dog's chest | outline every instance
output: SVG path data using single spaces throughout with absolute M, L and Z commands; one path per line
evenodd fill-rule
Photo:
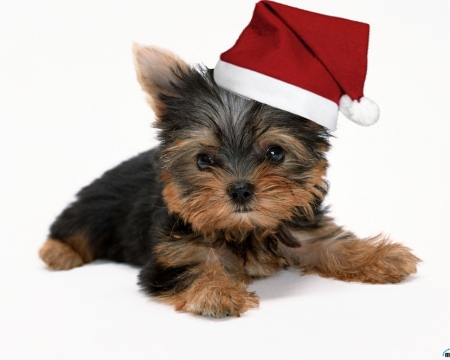
M 247 275 L 253 278 L 263 278 L 274 274 L 280 269 L 285 268 L 289 265 L 286 259 L 276 252 L 274 251 L 269 251 L 265 246 L 261 244 L 260 246 L 255 246 L 250 250 L 246 252 L 245 257 L 245 264 L 244 268 Z

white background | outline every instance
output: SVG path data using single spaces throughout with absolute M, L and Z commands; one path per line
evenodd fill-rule
M 153 116 L 136 81 L 131 56 L 131 42 L 154 44 L 173 50 L 189 62 L 201 62 L 213 68 L 220 53 L 230 48 L 251 18 L 254 0 L 76 1 L 0 1 L 0 358 L 5 359 L 438 359 L 450 345 L 449 184 L 450 94 L 450 1 L 415 1 L 285 0 L 287 4 L 322 13 L 371 23 L 369 68 L 365 91 L 381 108 L 381 122 L 370 128 L 360 127 L 341 117 L 329 157 L 331 190 L 328 201 L 338 222 L 363 237 L 383 232 L 413 249 L 422 260 L 418 273 L 399 285 L 372 285 L 349 283 L 288 271 L 249 286 L 260 295 L 261 308 L 247 312 L 242 318 L 210 319 L 175 312 L 171 307 L 152 301 L 139 292 L 136 282 L 138 268 L 107 262 L 98 262 L 66 272 L 50 272 L 36 256 L 52 221 L 80 188 L 114 165 L 154 145 Z

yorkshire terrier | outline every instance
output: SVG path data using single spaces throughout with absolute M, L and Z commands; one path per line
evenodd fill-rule
M 245 289 L 252 280 L 269 276 L 284 268 L 293 267 L 325 277 L 370 283 L 397 283 L 416 271 L 416 264 L 420 261 L 409 249 L 382 236 L 362 239 L 334 224 L 322 203 L 327 192 L 326 172 L 328 164 L 325 155 L 330 146 L 328 129 L 304 118 L 234 94 L 217 86 L 213 78 L 213 70 L 200 66 L 191 66 L 169 51 L 158 48 L 135 45 L 133 49 L 138 80 L 156 116 L 155 126 L 159 131 L 159 146 L 120 164 L 80 191 L 76 200 L 59 215 L 51 227 L 49 237 L 38 254 L 52 270 L 68 270 L 101 258 L 141 266 L 139 285 L 145 293 L 174 306 L 176 310 L 216 317 L 236 316 L 259 305 L 258 295 Z

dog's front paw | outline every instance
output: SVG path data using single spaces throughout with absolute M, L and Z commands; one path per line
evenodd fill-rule
M 195 314 L 209 316 L 220 318 L 226 316 L 234 316 L 238 317 L 249 309 L 259 306 L 259 300 L 255 293 L 246 291 L 244 285 L 236 283 L 226 284 L 212 284 L 204 288 L 195 285 L 184 294 L 184 301 L 175 308 L 178 310 L 186 311 Z
M 235 278 L 223 271 L 221 267 L 215 264 L 202 273 L 186 288 L 180 292 L 168 294 L 158 297 L 165 302 L 174 305 L 176 310 L 188 312 L 198 315 L 210 316 L 217 318 L 228 316 L 234 316 L 238 317 L 249 309 L 258 307 L 259 303 L 259 299 L 254 292 L 248 292 L 242 279 Z
M 410 249 L 398 243 L 382 243 L 378 245 L 377 251 L 381 253 L 376 255 L 380 258 L 373 262 L 372 269 L 367 269 L 368 277 L 368 282 L 379 283 L 397 283 L 403 280 L 411 274 L 416 273 L 417 269 L 417 265 L 421 260 L 411 253 Z
M 411 253 L 410 249 L 398 243 L 391 243 L 386 240 L 373 239 L 372 241 L 361 241 L 356 252 L 354 248 L 352 256 L 348 258 L 342 272 L 338 270 L 338 278 L 342 280 L 384 284 L 387 283 L 397 283 L 403 280 L 411 274 L 415 273 L 417 269 L 417 265 L 421 260 Z

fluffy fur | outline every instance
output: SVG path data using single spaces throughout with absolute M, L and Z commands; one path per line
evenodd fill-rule
M 275 108 L 240 97 L 218 87 L 213 80 L 213 70 L 190 66 L 167 50 L 134 45 L 138 81 L 157 117 L 155 125 L 159 130 L 160 146 L 122 163 L 80 191 L 75 202 L 68 206 L 51 226 L 49 238 L 40 251 L 41 258 L 54 270 L 65 270 L 88 263 L 96 259 L 106 259 L 142 266 L 138 283 L 146 293 L 174 306 L 178 310 L 215 317 L 238 316 L 247 310 L 258 306 L 258 297 L 245 288 L 255 278 L 268 276 L 289 265 L 307 272 L 342 280 L 375 283 L 396 283 L 415 272 L 418 259 L 405 247 L 382 237 L 361 240 L 333 223 L 322 203 L 327 192 L 326 173 L 329 134 L 325 128 L 311 121 Z

